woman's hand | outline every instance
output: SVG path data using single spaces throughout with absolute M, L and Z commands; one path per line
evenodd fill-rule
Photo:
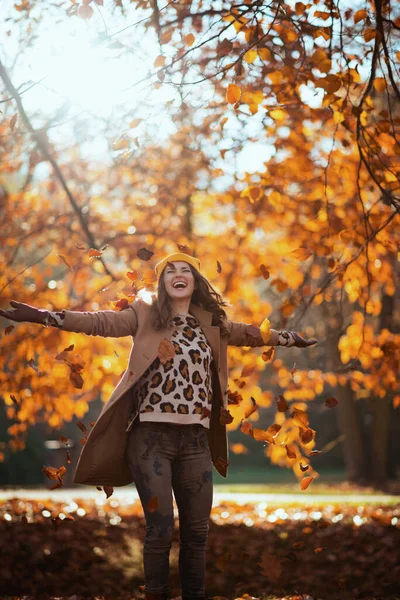
M 278 337 L 277 346 L 296 347 L 304 348 L 315 344 L 318 341 L 314 338 L 307 340 L 301 336 L 301 335 L 293 331 L 283 330 L 278 333 Z
M 301 335 L 296 332 L 291 332 L 294 338 L 294 344 L 292 344 L 296 347 L 301 347 L 301 348 L 310 346 L 316 344 L 318 340 L 314 338 L 307 340 L 301 336 Z
M 16 309 L 14 310 L 0 310 L 0 316 L 2 316 L 13 321 L 20 322 L 29 322 L 43 324 L 45 323 L 45 319 L 49 312 L 45 310 L 38 309 L 30 305 L 11 300 L 10 305 Z

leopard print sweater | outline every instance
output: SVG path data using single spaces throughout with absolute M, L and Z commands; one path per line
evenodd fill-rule
M 206 428 L 210 428 L 210 419 L 212 398 L 211 379 L 211 366 L 212 356 L 211 349 L 198 321 L 192 314 L 176 314 L 172 320 L 175 328 L 171 338 L 175 351 L 175 357 L 162 364 L 158 356 L 138 381 L 133 387 L 133 393 L 138 401 L 139 411 L 138 417 L 140 421 L 164 421 L 181 424 L 199 423 Z M 137 411 L 133 411 L 129 418 L 126 432 L 131 429 Z

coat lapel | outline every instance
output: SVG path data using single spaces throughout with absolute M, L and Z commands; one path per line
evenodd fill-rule
M 213 358 L 217 366 L 219 364 L 220 334 L 220 327 L 211 325 L 212 319 L 212 313 L 192 303 L 190 305 L 189 312 L 195 316 L 199 322 L 204 333 L 210 345 L 212 352 Z

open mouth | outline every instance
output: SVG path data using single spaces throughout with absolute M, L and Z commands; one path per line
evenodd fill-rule
M 184 283 L 182 282 L 178 282 L 174 284 L 173 285 L 174 289 L 183 289 L 187 287 L 188 286 Z

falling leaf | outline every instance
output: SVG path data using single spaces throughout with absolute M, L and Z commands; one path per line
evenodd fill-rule
M 222 272 L 222 268 L 220 263 L 217 259 L 217 272 L 220 273 Z
M 260 265 L 260 270 L 263 277 L 266 281 L 269 278 L 270 274 L 265 265 L 263 264 Z
M 118 308 L 119 311 L 125 310 L 125 309 L 129 308 L 129 302 L 126 298 L 122 298 L 116 302 L 115 303 L 115 307 Z
M 18 402 L 16 398 L 12 393 L 10 396 L 10 397 L 14 404 L 17 405 L 18 405 Z
M 300 438 L 302 443 L 306 445 L 307 444 L 311 442 L 314 438 L 315 434 L 315 430 L 308 428 L 302 429 L 304 428 L 300 427 Z
M 311 483 L 315 478 L 316 477 L 306 477 L 302 479 L 300 483 L 301 490 L 304 490 L 308 488 Z
M 303 465 L 301 461 L 299 464 L 299 466 L 302 472 L 304 472 L 308 470 L 310 466 L 311 465 L 305 464 L 307 465 Z
M 292 412 L 290 415 L 296 425 L 306 427 L 308 427 L 309 423 L 309 421 L 308 416 L 306 412 L 302 410 L 297 408 L 293 408 Z
M 6 336 L 10 335 L 11 331 L 15 328 L 13 327 L 15 326 L 11 325 L 5 328 L 4 332 Z
M 275 351 L 273 347 L 272 347 L 267 351 L 262 353 L 262 359 L 266 362 L 270 361 L 271 360 L 273 356 Z
M 268 578 L 272 582 L 277 582 L 282 574 L 282 567 L 281 562 L 278 558 L 271 554 L 267 551 L 263 551 L 261 558 L 261 562 L 256 564 L 261 567 L 261 574 Z
M 234 443 L 230 445 L 230 448 L 234 454 L 248 454 L 249 452 L 246 446 L 245 446 L 241 443 Z
M 57 254 L 57 255 L 71 271 L 72 272 L 74 272 L 74 266 L 72 266 L 69 262 L 69 261 L 65 255 L 59 254 Z
M 82 432 L 87 433 L 87 429 L 84 423 L 80 421 L 77 421 L 76 424 L 81 430 Z
M 275 398 L 277 409 L 280 412 L 284 412 L 289 409 L 289 405 L 288 405 L 286 400 L 283 395 L 279 395 L 279 396 Z
M 106 499 L 107 499 L 112 495 L 114 490 L 112 486 L 103 486 L 103 489 L 106 494 Z
M 249 418 L 252 414 L 258 410 L 259 408 L 254 398 L 252 396 L 251 399 L 252 404 L 250 408 L 245 411 L 245 415 L 244 417 L 245 419 Z
M 151 258 L 154 254 L 155 253 L 145 248 L 142 248 L 138 250 L 137 255 L 141 260 L 147 261 L 151 259 Z
M 255 369 L 255 365 L 246 365 L 242 370 L 240 377 L 243 378 L 251 376 L 254 373 Z
M 267 344 L 269 340 L 270 336 L 270 329 L 271 325 L 269 319 L 265 318 L 260 327 L 260 332 L 263 340 L 265 344 Z
M 89 259 L 96 258 L 102 256 L 102 252 L 99 250 L 91 248 L 88 253 L 88 255 Z
M 250 422 L 246 421 L 240 424 L 240 428 L 241 432 L 247 435 L 249 434 L 252 429 L 252 425 Z
M 221 406 L 220 411 L 220 416 L 219 421 L 221 425 L 223 425 L 230 424 L 233 420 L 234 419 L 229 410 Z
M 329 408 L 331 408 L 335 407 L 338 403 L 337 399 L 331 396 L 327 398 L 326 398 L 324 402 L 325 406 Z
M 322 452 L 318 450 L 313 450 L 312 452 L 311 450 L 310 456 L 313 456 L 318 454 Z

